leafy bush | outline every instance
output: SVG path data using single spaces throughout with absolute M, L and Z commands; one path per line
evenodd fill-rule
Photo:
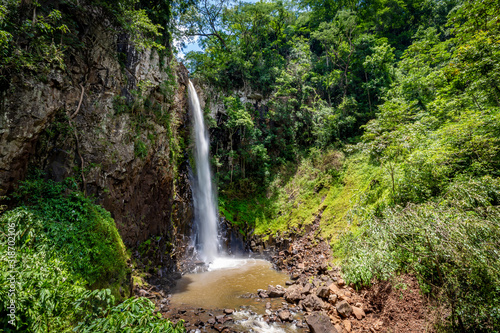
M 5 212 L 0 217 L 0 325 L 8 332 L 98 332 L 183 332 L 182 322 L 175 325 L 153 314 L 154 306 L 147 298 L 130 299 L 115 307 L 115 299 L 110 289 L 86 290 L 90 282 L 94 286 L 108 283 L 112 277 L 123 284 L 126 271 L 124 246 L 109 213 L 78 192 L 72 179 L 67 179 L 63 184 L 37 179 L 23 182 L 16 196 L 24 205 Z M 9 323 L 10 315 L 11 298 L 15 305 L 15 324 Z M 13 264 L 9 259 L 15 259 Z
M 0 322 L 8 331 L 51 332 L 69 332 L 76 317 L 72 305 L 76 300 L 84 294 L 86 281 L 71 273 L 71 269 L 65 261 L 55 256 L 44 233 L 39 232 L 43 229 L 43 223 L 38 216 L 22 207 L 6 212 L 0 217 L 0 272 L 0 311 L 1 315 Z M 15 327 L 7 322 L 13 319 L 6 315 L 11 311 L 7 308 L 11 305 L 11 296 L 15 301 Z M 15 225 L 15 247 L 9 246 L 8 225 Z M 15 264 L 12 268 L 8 259 L 15 259 Z M 7 252 L 12 252 L 13 247 L 15 256 L 7 256 Z
M 130 298 L 117 306 L 107 309 L 102 317 L 91 319 L 87 322 L 81 322 L 74 330 L 83 333 L 91 333 L 95 332 L 106 333 L 178 333 L 185 332 L 182 320 L 174 325 L 169 321 L 161 319 L 161 314 L 154 314 L 154 304 L 146 298 Z
M 362 233 L 356 237 L 352 235 L 344 240 L 344 246 L 347 250 L 343 268 L 347 280 L 359 284 L 369 284 L 373 278 L 386 279 L 396 272 L 410 272 L 416 274 L 424 291 L 439 295 L 450 308 L 452 312 L 450 325 L 459 329 L 490 331 L 500 326 L 500 209 L 497 205 L 500 192 L 500 181 L 487 176 L 481 179 L 460 179 L 448 187 L 446 195 L 434 201 L 421 204 L 410 204 L 403 208 L 399 206 L 388 208 L 382 212 L 381 216 L 369 215 L 363 221 L 364 225 Z
M 77 185 L 71 177 L 58 184 L 51 180 L 33 179 L 27 180 L 21 183 L 15 197 L 25 205 L 12 212 L 7 212 L 3 219 L 15 219 L 18 230 L 31 230 L 39 237 L 43 235 L 42 239 L 37 238 L 37 241 L 44 243 L 58 253 L 58 257 L 71 263 L 70 269 L 90 284 L 96 286 L 107 285 L 109 280 L 114 279 L 120 281 L 124 279 L 127 271 L 126 265 L 127 257 L 124 245 L 109 212 L 94 203 L 77 190 Z M 21 218 L 14 214 L 20 211 L 24 211 L 31 214 L 32 219 Z M 34 219 L 38 223 L 30 223 Z

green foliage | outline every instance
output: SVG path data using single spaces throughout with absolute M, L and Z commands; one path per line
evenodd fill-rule
M 343 200 L 349 197 L 347 191 L 343 192 L 338 186 L 341 179 L 343 158 L 342 154 L 336 151 L 322 153 L 313 149 L 309 156 L 305 157 L 296 165 L 289 163 L 271 172 L 274 176 L 265 193 L 248 181 L 240 181 L 237 188 L 229 188 L 222 191 L 219 197 L 219 210 L 221 214 L 244 234 L 252 231 L 258 234 L 273 234 L 277 231 L 286 231 L 292 228 L 300 227 L 312 223 L 320 211 L 332 218 L 338 217 L 335 222 L 335 227 L 325 229 L 325 234 L 332 238 L 345 223 L 342 219 L 346 212 Z M 253 195 L 247 195 L 248 191 Z
M 365 132 L 357 148 L 370 158 L 369 162 L 390 179 L 391 195 L 374 206 L 367 206 L 367 199 L 380 197 L 370 188 L 351 209 L 359 228 L 347 232 L 336 247 L 336 252 L 344 257 L 343 267 L 347 280 L 360 284 L 369 284 L 372 278 L 386 279 L 400 272 L 410 272 L 419 277 L 423 291 L 431 294 L 452 311 L 449 318 L 442 318 L 443 324 L 452 331 L 497 331 L 500 324 L 498 301 L 500 296 L 499 235 L 499 210 L 500 184 L 498 180 L 500 111 L 497 99 L 496 76 L 499 55 L 496 49 L 499 33 L 498 24 L 490 15 L 495 5 L 491 2 L 465 2 L 450 15 L 450 21 L 456 34 L 454 38 L 442 41 L 435 27 L 419 30 L 412 45 L 405 51 L 396 69 L 395 79 L 375 119 L 364 126 Z
M 451 307 L 452 313 L 449 324 L 460 329 L 489 331 L 500 326 L 499 306 L 500 294 L 500 269 L 499 260 L 500 212 L 497 206 L 500 193 L 500 181 L 487 176 L 476 180 L 463 178 L 448 186 L 446 195 L 431 202 L 420 204 L 411 204 L 403 208 L 398 206 L 384 210 L 380 216 L 372 215 L 364 218 L 363 230 L 358 237 L 345 239 L 346 257 L 343 268 L 347 280 L 359 284 L 369 284 L 372 278 L 386 279 L 396 272 L 410 272 L 416 274 L 424 291 L 432 291 L 441 297 L 443 302 Z
M 144 142 L 138 139 L 135 143 L 134 146 L 134 152 L 135 156 L 140 158 L 143 159 L 147 156 L 148 152 L 148 148 Z
M 72 272 L 82 277 L 91 285 L 99 286 L 107 284 L 109 280 L 113 278 L 121 281 L 125 278 L 127 255 L 121 238 L 109 213 L 79 192 L 73 179 L 69 178 L 60 184 L 50 180 L 34 179 L 27 180 L 21 183 L 15 197 L 23 206 L 17 209 L 33 214 L 29 216 L 36 217 L 36 223 L 30 223 L 31 219 L 17 218 L 15 222 L 19 230 L 26 230 L 41 235 L 36 239 L 57 252 L 60 259 L 73 263 L 70 268 Z M 8 219 L 10 213 L 5 213 Z
M 180 321 L 177 326 L 153 313 L 154 305 L 147 298 L 129 299 L 115 307 L 115 299 L 110 289 L 87 290 L 88 286 L 95 287 L 109 285 L 113 279 L 127 289 L 128 282 L 124 280 L 126 272 L 126 253 L 113 221 L 107 212 L 77 191 L 73 179 L 68 179 L 63 183 L 34 179 L 22 183 L 16 197 L 23 205 L 3 213 L 0 218 L 0 323 L 7 332 L 71 332 L 75 331 L 94 332 L 185 332 Z M 8 324 L 12 296 L 15 302 L 15 325 Z
M 71 273 L 71 269 L 65 261 L 54 255 L 44 234 L 39 231 L 43 229 L 42 222 L 38 216 L 24 208 L 20 207 L 6 212 L 0 217 L 1 221 L 0 252 L 1 256 L 0 265 L 0 312 L 2 316 L 0 320 L 1 326 L 16 331 L 45 332 L 49 331 L 68 332 L 74 317 L 72 305 L 84 292 L 85 281 Z M 15 226 L 14 267 L 10 266 L 7 255 L 8 251 L 12 251 L 12 246 L 9 250 L 7 227 L 12 224 Z M 13 295 L 15 302 L 15 326 L 10 325 L 8 321 L 14 318 L 7 317 L 8 308 L 11 304 L 11 299 L 8 295 L 14 290 Z M 15 288 L 11 286 L 13 280 Z
M 146 0 L 130 0 L 115 2 L 97 0 L 75 1 L 53 1 L 43 0 L 35 1 L 5 0 L 0 5 L 0 78 L 2 84 L 7 83 L 10 77 L 19 73 L 35 73 L 42 77 L 55 68 L 65 69 L 66 56 L 72 51 L 85 46 L 86 40 L 80 40 L 80 36 L 86 36 L 82 29 L 89 21 L 83 22 L 82 18 L 90 19 L 91 24 L 109 22 L 117 28 L 127 33 L 137 50 L 143 50 L 147 48 L 154 48 L 159 51 L 163 51 L 169 40 L 170 33 L 161 31 L 168 26 L 172 17 L 171 7 L 172 1 L 163 1 L 159 4 L 153 4 Z
M 117 333 L 121 332 L 134 333 L 148 333 L 152 332 L 159 333 L 178 333 L 185 332 L 182 319 L 175 325 L 166 320 L 162 320 L 160 313 L 154 314 L 154 304 L 146 298 L 130 298 L 117 306 L 107 309 L 102 316 L 94 319 L 88 319 L 84 322 L 80 323 L 74 330 L 84 333 L 100 332 L 105 333 Z

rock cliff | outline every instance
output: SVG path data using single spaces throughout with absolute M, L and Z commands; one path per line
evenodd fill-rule
M 139 52 L 133 48 L 126 35 L 114 33 L 97 25 L 86 32 L 86 48 L 77 49 L 68 56 L 65 68 L 55 68 L 47 75 L 24 73 L 14 76 L 8 87 L 0 92 L 0 195 L 9 193 L 31 172 L 43 172 L 44 177 L 56 180 L 72 177 L 80 184 L 80 188 L 111 212 L 124 241 L 128 246 L 133 247 L 153 236 L 168 250 L 175 242 L 178 233 L 188 233 L 192 219 L 191 194 L 188 179 L 188 148 L 190 140 L 190 129 L 186 87 L 188 72 L 184 66 L 151 50 Z M 165 251 L 157 258 L 163 262 Z

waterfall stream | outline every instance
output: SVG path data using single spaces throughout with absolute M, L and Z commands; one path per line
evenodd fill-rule
M 198 96 L 193 84 L 189 81 L 188 89 L 190 110 L 192 115 L 195 144 L 194 155 L 195 168 L 193 178 L 193 189 L 195 228 L 194 242 L 197 248 L 199 257 L 208 265 L 208 270 L 200 273 L 185 274 L 174 289 L 171 299 L 171 305 L 178 308 L 189 306 L 199 308 L 235 308 L 234 321 L 231 325 L 234 329 L 240 332 L 282 333 L 297 332 L 294 324 L 267 323 L 263 316 L 271 310 L 264 308 L 264 303 L 259 299 L 242 297 L 268 285 L 285 284 L 288 277 L 286 274 L 273 270 L 271 263 L 258 259 L 230 256 L 226 253 L 219 253 L 218 216 L 209 161 L 209 139 Z
M 208 132 L 205 126 L 202 111 L 197 93 L 191 81 L 190 80 L 188 88 L 190 109 L 192 113 L 193 124 L 195 143 L 195 152 L 194 156 L 196 165 L 195 182 L 193 187 L 193 191 L 195 214 L 195 222 L 197 225 L 197 233 L 196 237 L 199 244 L 200 258 L 207 263 L 211 263 L 216 259 L 218 252 L 218 243 L 217 212 L 210 168 L 209 159 L 209 141 Z

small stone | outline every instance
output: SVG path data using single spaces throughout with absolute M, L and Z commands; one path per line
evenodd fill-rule
M 333 294 L 339 294 L 340 292 L 340 290 L 338 286 L 334 283 L 333 283 L 329 285 L 330 293 Z
M 265 306 L 267 308 L 265 309 L 270 309 L 271 307 L 271 303 L 269 302 L 267 302 Z
M 338 303 L 336 307 L 337 311 L 342 317 L 347 318 L 350 316 L 353 310 L 349 303 L 345 301 L 342 301 Z
M 316 292 L 317 296 L 321 298 L 326 299 L 328 298 L 330 293 L 330 289 L 326 287 L 319 287 Z
M 358 320 L 360 320 L 366 316 L 365 312 L 361 309 L 361 308 L 353 306 L 352 309 L 352 311 L 355 316 Z
M 337 324 L 334 325 L 334 326 L 338 333 L 343 333 L 343 329 L 342 329 L 341 325 Z
M 218 324 L 213 327 L 218 331 L 221 332 L 226 328 L 222 325 Z
M 220 316 L 216 316 L 216 320 L 220 323 L 224 323 L 225 321 L 224 317 L 226 316 L 222 315 L 218 315 Z
M 330 294 L 328 298 L 328 300 L 332 305 L 336 305 L 334 304 L 337 302 L 338 296 L 335 294 Z
M 231 314 L 235 311 L 232 309 L 228 309 L 230 308 L 224 310 L 225 315 L 226 314 Z
M 343 279 L 339 278 L 337 281 L 338 286 L 341 287 L 345 285 L 345 281 Z
M 211 319 L 208 319 L 207 323 L 211 325 L 214 325 L 216 322 L 214 318 L 209 318 Z
M 283 310 L 278 313 L 279 318 L 283 321 L 288 321 L 290 319 L 291 315 L 290 311 L 286 310 Z
M 345 329 L 348 333 L 351 332 L 351 326 L 352 328 L 350 320 L 344 320 L 343 323 Z
M 312 285 L 310 283 L 306 283 L 302 289 L 302 293 L 305 294 L 309 294 L 312 288 Z

